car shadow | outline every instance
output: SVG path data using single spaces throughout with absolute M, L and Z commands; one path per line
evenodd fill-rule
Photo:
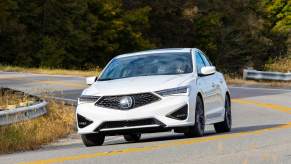
M 204 137 L 207 137 L 216 135 L 235 134 L 254 131 L 261 130 L 278 127 L 283 125 L 285 124 L 273 124 L 271 125 L 260 125 L 252 126 L 240 127 L 232 128 L 232 131 L 227 133 L 223 133 L 219 134 L 217 133 L 213 130 L 207 131 Z M 180 140 L 189 138 L 190 137 L 186 137 L 182 134 L 178 134 L 168 133 L 169 134 L 165 134 L 162 136 L 146 136 L 139 141 L 138 143 L 156 142 L 161 141 Z M 135 142 L 127 142 L 123 140 L 121 140 L 119 141 L 107 143 L 105 142 L 104 146 L 116 145 L 131 144 L 135 144 Z
M 147 143 L 156 142 L 168 141 L 177 140 L 189 139 L 189 137 L 185 137 L 183 134 L 175 133 L 168 133 L 162 132 L 164 133 L 145 134 L 139 142 L 127 142 L 122 138 L 117 136 L 115 137 L 119 137 L 115 140 L 105 141 L 104 145 L 96 147 L 95 148 L 103 147 L 104 148 L 112 146 L 125 145 L 131 145 Z M 218 134 L 213 130 L 206 131 L 205 137 L 213 136 L 218 135 L 237 134 L 239 133 L 250 132 L 260 130 L 261 130 L 278 127 L 283 125 L 285 124 L 273 124 L 269 125 L 260 125 L 252 126 L 238 127 L 232 128 L 232 132 Z M 81 139 L 79 143 L 75 143 L 63 145 L 58 145 L 46 147 L 44 147 L 38 151 L 58 150 L 62 150 L 76 148 L 80 148 L 85 147 L 82 143 Z M 193 139 L 195 138 L 194 136 Z

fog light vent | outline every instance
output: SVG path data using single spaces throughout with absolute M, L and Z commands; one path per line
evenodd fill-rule
M 185 120 L 187 118 L 188 114 L 188 105 L 186 105 L 180 108 L 176 111 L 166 116 L 173 119 L 181 120 Z
M 81 128 L 83 128 L 93 123 L 93 121 L 91 121 L 82 116 L 78 114 L 77 115 L 78 127 Z

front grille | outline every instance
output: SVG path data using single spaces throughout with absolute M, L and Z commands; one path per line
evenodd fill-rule
M 164 124 L 157 120 L 152 118 L 148 119 L 133 120 L 119 121 L 111 121 L 102 123 L 95 131 L 98 131 L 104 129 L 118 128 L 131 127 L 138 126 L 155 125 L 164 126 Z
M 126 109 L 131 109 L 135 108 L 152 103 L 157 101 L 161 99 L 157 96 L 151 93 L 142 93 L 140 94 L 123 95 L 115 96 L 106 96 L 102 97 L 97 101 L 95 105 L 102 107 L 110 108 L 114 109 L 118 109 L 122 110 L 123 108 L 122 109 L 120 105 L 120 101 L 123 97 L 127 96 L 132 98 L 133 102 L 132 106 Z

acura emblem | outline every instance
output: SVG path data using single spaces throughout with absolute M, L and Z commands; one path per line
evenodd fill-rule
M 120 107 L 120 108 L 125 109 L 127 109 L 132 108 L 133 104 L 133 98 L 129 96 L 125 96 L 121 98 L 119 103 Z

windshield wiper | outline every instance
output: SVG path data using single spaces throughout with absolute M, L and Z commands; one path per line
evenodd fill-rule
M 116 80 L 113 78 L 106 78 L 102 79 L 98 79 L 98 81 L 103 81 Z

